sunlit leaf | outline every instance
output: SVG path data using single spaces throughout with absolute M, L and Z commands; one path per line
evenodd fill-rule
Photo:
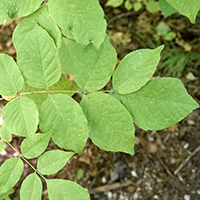
M 20 69 L 24 77 L 27 84 L 33 87 L 40 88 L 44 88 L 46 89 L 56 83 L 60 79 L 61 75 L 61 68 L 59 60 L 58 51 L 53 40 L 46 31 L 46 30 L 39 26 L 40 25 L 35 24 L 34 28 L 30 31 L 26 32 L 23 39 L 21 43 L 14 42 L 17 53 L 17 61 Z M 13 39 L 17 41 L 17 38 L 14 34 Z
M 47 6 L 43 5 L 36 11 L 32 14 L 23 19 L 17 26 L 13 34 L 13 42 L 16 47 L 17 47 L 22 43 L 28 32 L 30 32 L 35 26 L 37 24 L 47 31 L 47 33 L 51 36 L 55 43 L 57 47 L 60 47 L 61 43 L 61 33 L 58 27 L 55 23 L 50 14 Z
M 50 95 L 42 105 L 39 110 L 40 122 L 40 127 L 43 132 L 47 132 L 52 130 L 52 138 L 55 143 L 59 146 L 69 150 L 70 149 L 75 151 L 81 153 L 84 146 L 88 137 L 88 132 L 87 121 L 79 104 L 75 101 L 69 96 L 64 94 L 58 94 L 54 95 Z
M 0 79 L 1 81 L 0 94 L 6 96 L 14 96 L 16 92 L 22 89 L 24 82 L 23 78 L 18 68 L 18 67 L 14 61 L 13 58 L 5 54 L 0 54 Z
M 40 5 L 43 1 L 44 0 L 10 0 L 9 3 L 10 5 L 8 11 L 8 16 L 11 18 L 15 18 L 24 16 L 29 14 L 35 11 Z
M 56 173 L 63 168 L 68 161 L 74 154 L 73 152 L 67 152 L 59 150 L 51 150 L 53 151 L 48 151 L 41 155 L 38 160 L 37 165 L 37 170 L 44 175 L 48 175 Z
M 4 193 L 11 189 L 17 183 L 21 176 L 23 171 L 24 167 L 22 160 L 18 157 L 14 157 L 7 160 L 1 165 L 0 170 L 0 194 Z
M 12 139 L 12 134 L 6 127 L 5 123 L 1 126 L 0 133 L 0 137 L 3 141 L 8 142 L 10 142 Z
M 69 38 L 73 39 L 78 43 L 83 45 L 87 45 L 91 42 L 98 48 L 104 40 L 106 33 L 106 22 L 104 18 L 104 14 L 102 9 L 98 1 L 90 0 L 78 0 L 74 1 L 62 0 L 49 0 L 49 9 L 52 16 L 55 20 L 61 29 L 64 35 Z
M 126 108 L 131 114 L 135 123 L 140 127 L 145 130 L 158 130 L 163 129 L 169 127 L 178 122 L 185 117 L 193 110 L 199 107 L 198 103 L 194 101 L 190 95 L 187 92 L 182 83 L 179 79 L 171 78 L 158 78 L 150 81 L 143 87 L 138 91 L 134 93 L 126 95 L 120 95 L 122 101 Z
M 36 173 L 32 173 L 26 177 L 22 183 L 20 191 L 20 200 L 41 200 L 42 198 L 42 183 L 40 179 Z
M 111 96 L 101 92 L 96 93 L 92 93 L 88 95 L 84 96 L 83 100 L 81 102 L 81 106 L 88 120 L 89 126 L 89 131 L 90 129 L 89 136 L 93 142 L 102 149 L 109 151 L 119 151 L 134 154 L 134 150 L 133 149 L 135 141 L 134 128 L 131 115 L 127 111 L 120 102 Z
M 0 193 L 0 199 L 6 200 L 10 200 L 10 197 L 8 195 L 12 194 L 14 191 L 13 189 L 10 189 L 6 192 Z
M 89 194 L 86 190 L 76 183 L 68 180 L 57 179 L 53 179 L 51 180 L 47 179 L 46 181 L 47 183 L 47 187 L 49 198 L 51 200 L 59 199 L 60 200 L 68 200 L 66 199 L 73 200 L 79 200 L 77 199 L 86 200 L 90 200 L 90 198 Z
M 161 10 L 164 15 L 165 19 L 166 18 L 171 15 L 177 12 L 175 8 L 170 5 L 166 0 L 159 0 L 159 5 Z
M 22 142 L 21 147 L 21 151 L 24 157 L 29 158 L 29 159 L 34 158 L 38 156 L 45 151 L 45 150 L 48 145 L 50 139 L 51 133 L 50 131 L 49 133 L 43 134 L 38 133 L 30 136 L 28 137 Z
M 160 53 L 162 50 L 164 46 L 163 45 L 153 50 L 147 49 L 141 49 L 133 52 L 129 54 L 121 61 L 113 75 L 113 85 L 114 89 L 118 91 L 119 93 L 124 94 L 131 93 L 138 90 L 144 85 L 145 85 L 150 78 L 151 78 L 155 71 L 157 67 L 158 63 L 160 59 Z
M 6 145 L 6 143 L 0 141 L 0 153 L 5 149 Z
M 6 105 L 3 109 L 3 119 L 7 129 L 12 133 L 21 136 L 27 137 L 36 132 L 38 123 L 38 112 L 35 103 L 30 99 L 27 97 L 23 96 L 13 100 L 7 104 Z
M 198 0 L 174 0 L 176 1 L 172 0 L 166 0 L 169 4 L 175 8 L 179 13 L 188 17 L 192 23 L 195 23 L 195 19 L 200 8 L 200 1 Z

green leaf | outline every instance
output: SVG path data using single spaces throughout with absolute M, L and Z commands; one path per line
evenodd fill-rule
M 1 0 L 0 3 L 0 23 L 1 25 L 4 21 L 7 15 L 7 12 L 5 11 L 7 11 L 9 7 L 9 2 L 8 4 L 7 0 Z
M 3 119 L 7 129 L 11 132 L 17 135 L 27 137 L 36 132 L 38 123 L 38 112 L 35 103 L 30 99 L 27 97 L 23 96 L 15 99 L 8 103 L 3 109 Z
M 146 8 L 148 12 L 154 13 L 155 12 L 160 11 L 159 5 L 157 1 L 153 0 L 148 0 L 150 1 L 146 1 L 145 5 L 146 3 Z
M 21 145 L 21 151 L 24 157 L 31 159 L 37 157 L 42 153 L 44 152 L 48 145 L 50 139 L 51 133 L 50 131 L 49 133 L 43 134 L 38 133 L 28 137 L 24 140 L 23 141 Z
M 161 11 L 164 15 L 165 19 L 166 18 L 171 15 L 177 12 L 176 9 L 175 9 L 165 0 L 159 0 L 159 6 Z
M 84 45 L 88 45 L 91 41 L 95 47 L 99 48 L 99 47 L 104 40 L 106 33 L 106 22 L 104 18 L 104 12 L 100 6 L 98 1 L 90 0 L 78 0 L 74 1 L 62 0 L 49 0 L 49 9 L 52 16 L 55 20 L 61 29 L 64 35 L 69 38 L 73 39 L 78 43 Z
M 29 1 L 25 0 L 9 0 L 9 4 L 8 15 L 10 18 L 15 18 L 22 17 L 28 15 L 33 12 L 37 9 L 38 9 L 38 8 L 43 1 L 44 0 L 27 0 Z
M 0 75 L 1 85 L 0 90 L 0 94 L 6 96 L 14 96 L 16 92 L 22 89 L 24 82 L 23 78 L 18 68 L 18 67 L 14 61 L 13 58 L 5 54 L 0 54 L 0 71 L 1 71 Z
M 133 4 L 129 2 L 131 1 L 127 0 L 126 0 L 124 4 L 125 7 L 128 11 L 132 9 L 133 8 Z
M 113 73 L 117 60 L 116 52 L 110 43 L 107 36 L 104 41 L 98 50 L 91 44 L 84 48 L 72 40 L 68 39 L 63 39 L 64 48 L 62 45 L 61 51 L 66 52 L 65 54 L 61 52 L 62 62 L 68 64 L 64 71 L 73 74 L 75 81 L 82 90 L 92 91 L 96 91 L 100 89 L 106 85 Z
M 74 154 L 73 152 L 67 152 L 59 150 L 51 150 L 53 151 L 48 151 L 41 155 L 38 160 L 37 165 L 37 169 L 40 173 L 44 175 L 48 175 L 56 173 L 64 167 L 68 161 Z
M 69 200 L 77 200 L 81 198 L 81 200 L 90 200 L 90 197 L 88 192 L 81 186 L 74 182 L 67 180 L 56 179 L 50 180 L 46 179 L 47 184 L 47 188 L 49 197 L 49 200 L 56 200 L 54 199 L 64 200 L 68 199 Z
M 0 141 L 0 153 L 5 149 L 6 145 L 6 143 Z
M 123 4 L 123 0 L 108 0 L 106 4 L 106 6 L 111 6 L 115 8 L 116 7 L 118 7 L 122 5 Z
M 60 47 L 61 43 L 61 33 L 58 27 L 53 19 L 50 14 L 47 6 L 43 5 L 36 11 L 32 14 L 28 16 L 19 23 L 16 28 L 13 34 L 13 42 L 16 47 L 20 46 L 20 43 L 22 43 L 27 34 L 33 29 L 34 29 L 35 25 L 37 24 L 45 30 L 46 30 L 49 35 L 54 41 L 57 47 Z
M 1 126 L 0 133 L 0 137 L 3 141 L 8 142 L 10 142 L 12 139 L 12 133 L 9 131 L 8 130 L 6 127 L 5 123 Z
M 113 86 L 115 90 L 122 94 L 125 94 L 134 92 L 138 90 L 147 83 L 147 81 L 151 78 L 155 71 L 158 63 L 160 59 L 160 53 L 164 47 L 163 45 L 153 50 L 147 49 L 141 49 L 133 52 L 127 55 L 120 63 L 114 73 L 113 78 Z
M 64 76 L 61 76 L 60 80 L 56 83 L 53 86 L 49 87 L 49 91 L 48 91 L 44 89 L 35 88 L 30 86 L 26 84 L 24 85 L 22 93 L 29 93 L 25 95 L 27 96 L 33 100 L 37 106 L 38 109 L 47 98 L 48 96 L 48 92 L 52 94 L 62 93 L 66 94 L 70 96 L 74 95 L 74 92 L 78 89 L 77 85 L 74 84 Z
M 119 151 L 134 154 L 134 150 L 133 149 L 135 141 L 134 131 L 134 127 L 131 116 L 119 101 L 107 94 L 100 92 L 96 93 L 92 93 L 88 95 L 84 96 L 80 104 L 88 120 L 89 126 L 89 136 L 96 145 L 105 150 L 110 151 L 118 152 Z
M 195 23 L 195 19 L 200 8 L 200 1 L 198 0 L 175 0 L 177 1 L 171 0 L 166 0 L 169 4 L 175 8 L 179 13 L 188 17 L 192 23 Z
M 142 7 L 142 6 L 141 2 L 134 2 L 133 7 L 136 12 L 140 10 Z
M 67 95 L 61 94 L 57 94 L 55 95 L 50 95 L 47 99 L 42 105 L 39 110 L 40 123 L 40 127 L 43 132 L 47 132 L 52 130 L 52 138 L 55 143 L 62 148 L 74 150 L 76 152 L 81 153 L 84 146 L 88 137 L 88 132 L 87 121 L 83 112 L 81 108 L 77 102 Z
M 0 199 L 6 200 L 10 200 L 10 198 L 11 197 L 7 196 L 15 192 L 14 191 L 13 189 L 12 189 L 8 190 L 7 192 L 1 193 L 0 194 Z
M 193 110 L 199 107 L 198 103 L 194 101 L 190 95 L 187 92 L 182 83 L 179 79 L 173 78 L 158 78 L 150 81 L 143 87 L 138 91 L 134 93 L 127 95 L 120 95 L 123 103 L 126 108 L 131 114 L 135 123 L 140 127 L 145 130 L 158 130 L 166 128 L 178 122 L 189 114 Z
M 23 171 L 24 167 L 22 160 L 18 157 L 14 157 L 5 161 L 0 168 L 0 194 L 6 193 L 9 190 L 17 183 L 21 176 Z
M 42 196 L 42 183 L 40 179 L 36 173 L 31 173 L 33 174 L 28 175 L 22 183 L 20 193 L 20 200 L 41 200 Z
M 61 67 L 60 65 L 58 51 L 53 40 L 49 35 L 43 28 L 36 24 L 35 24 L 34 28 L 30 31 L 26 32 L 23 39 L 21 43 L 16 43 L 15 47 L 17 52 L 17 59 L 19 67 L 24 77 L 27 84 L 33 87 L 40 88 L 44 88 L 46 89 L 56 83 L 60 79 L 61 75 Z M 17 40 L 16 36 L 14 34 L 14 40 Z

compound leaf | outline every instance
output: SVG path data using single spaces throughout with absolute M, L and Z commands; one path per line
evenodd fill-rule
M 169 4 L 175 8 L 179 13 L 188 17 L 192 23 L 195 23 L 195 19 L 200 8 L 200 1 L 198 0 L 175 0 L 177 1 L 171 0 L 166 0 Z
M 49 35 L 43 28 L 36 24 L 35 24 L 34 28 L 30 31 L 26 32 L 23 39 L 21 43 L 16 43 L 15 47 L 17 52 L 17 59 L 19 67 L 24 77 L 27 84 L 33 87 L 40 88 L 44 88 L 46 89 L 56 83 L 60 79 L 61 75 L 61 67 L 60 65 L 58 51 L 53 40 Z M 14 40 L 17 39 L 14 35 Z
M 0 194 L 6 193 L 7 192 L 17 183 L 21 176 L 23 171 L 24 167 L 22 160 L 18 157 L 14 157 L 7 160 L 1 165 L 0 170 Z
M 52 16 L 60 27 L 64 35 L 69 38 L 73 39 L 78 43 L 83 45 L 87 45 L 91 42 L 98 48 L 104 40 L 106 33 L 106 22 L 104 18 L 104 14 L 102 9 L 100 6 L 98 1 L 90 0 L 77 0 L 73 1 L 65 0 L 49 0 L 49 9 Z
M 27 97 L 23 96 L 15 99 L 8 103 L 3 109 L 3 119 L 7 129 L 11 132 L 17 135 L 27 137 L 36 132 L 38 123 L 38 112 L 35 103 L 30 99 Z
M 49 35 L 51 36 L 55 43 L 57 47 L 60 47 L 61 43 L 61 33 L 58 27 L 55 23 L 48 10 L 48 7 L 44 5 L 43 5 L 36 11 L 30 15 L 25 18 L 19 23 L 14 31 L 13 36 L 13 40 L 14 46 L 18 47 L 23 41 L 29 31 L 30 32 L 33 28 L 34 30 L 35 25 L 37 24 L 45 30 L 46 30 Z
M 65 66 L 64 71 L 68 73 L 73 73 L 75 81 L 81 89 L 89 91 L 96 91 L 100 89 L 106 85 L 113 73 L 117 60 L 116 52 L 109 41 L 107 36 L 104 41 L 98 50 L 97 50 L 92 43 L 84 48 L 83 46 L 78 44 L 74 41 L 66 38 L 63 39 L 63 43 L 60 50 L 59 49 L 61 60 L 62 66 Z
M 134 150 L 133 149 L 135 140 L 134 133 L 134 127 L 131 116 L 123 106 L 120 102 L 113 97 L 107 94 L 100 92 L 96 93 L 92 93 L 88 95 L 84 96 L 81 102 L 81 106 L 88 120 L 89 126 L 89 131 L 90 129 L 89 136 L 93 142 L 102 149 L 109 151 L 119 151 L 134 154 Z
M 40 127 L 43 132 L 47 132 L 52 130 L 52 136 L 51 136 L 53 140 L 57 145 L 66 149 L 70 149 L 75 151 L 81 153 L 82 149 L 84 146 L 88 137 L 88 132 L 87 121 L 79 104 L 73 100 L 70 96 L 63 94 L 53 94 L 55 95 L 50 95 L 42 105 L 39 110 L 40 122 Z
M 119 93 L 124 94 L 131 93 L 138 90 L 144 85 L 145 85 L 150 78 L 151 78 L 155 71 L 157 67 L 157 65 L 160 59 L 160 53 L 162 50 L 164 46 L 163 45 L 153 50 L 147 49 L 141 49 L 133 52 L 127 55 L 120 63 L 114 73 L 113 78 L 113 85 L 114 89 L 118 91 Z
M 42 196 L 42 183 L 40 179 L 36 173 L 32 173 L 26 177 L 22 183 L 20 191 L 20 199 L 23 200 L 41 200 Z
M 14 96 L 16 92 L 22 89 L 24 82 L 23 78 L 18 68 L 18 67 L 14 61 L 13 58 L 5 54 L 0 54 L 0 71 L 1 71 L 0 75 L 1 85 L 0 90 L 0 94 L 6 96 Z
M 88 192 L 81 186 L 74 182 L 68 180 L 54 179 L 50 180 L 48 179 L 46 180 L 47 184 L 47 188 L 49 197 L 49 200 L 56 200 L 54 199 L 65 200 L 67 199 L 72 200 L 76 200 L 81 198 L 81 200 L 90 200 L 90 197 Z
M 24 140 L 21 145 L 21 151 L 24 157 L 31 159 L 36 157 L 43 153 L 48 145 L 50 139 L 51 133 L 50 131 L 49 133 L 43 134 L 38 133 L 30 136 L 25 139 Z
M 5 123 L 3 123 L 2 127 L 1 125 L 0 133 L 0 137 L 3 141 L 8 142 L 10 142 L 12 139 L 12 134 L 6 127 Z
M 37 9 L 38 9 L 38 8 L 43 1 L 44 0 L 9 0 L 8 5 L 9 3 L 9 7 L 7 12 L 9 17 L 11 18 L 15 18 L 22 17 L 28 15 L 33 12 Z
M 73 152 L 67 152 L 59 150 L 51 150 L 46 152 L 39 157 L 37 164 L 37 169 L 40 173 L 44 175 L 48 175 L 56 173 L 63 168 L 68 161 L 74 154 Z
M 187 92 L 182 83 L 179 79 L 173 78 L 158 78 L 150 81 L 143 87 L 138 91 L 134 93 L 126 95 L 120 95 L 123 103 L 126 108 L 131 114 L 135 123 L 140 127 L 145 130 L 158 130 L 166 128 L 178 122 L 185 117 L 189 113 L 193 110 L 199 107 L 198 103 L 194 101 L 190 95 Z

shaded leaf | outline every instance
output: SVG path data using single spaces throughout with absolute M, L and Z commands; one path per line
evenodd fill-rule
M 175 8 L 170 5 L 166 0 L 159 0 L 159 6 L 161 11 L 164 15 L 165 19 L 166 18 L 171 15 L 177 12 Z
M 11 132 L 17 135 L 27 137 L 36 132 L 38 123 L 38 112 L 35 103 L 30 99 L 27 97 L 23 96 L 15 99 L 8 103 L 3 109 L 3 119 L 7 129 Z
M 141 49 L 133 52 L 124 57 L 118 66 L 114 73 L 113 78 L 113 85 L 114 89 L 118 91 L 119 93 L 124 94 L 131 93 L 138 90 L 144 85 L 148 82 L 147 81 L 151 78 L 155 71 L 157 67 L 158 63 L 160 59 L 160 53 L 162 50 L 164 46 L 163 45 L 153 50 L 147 49 Z
M 117 60 L 116 52 L 109 41 L 107 36 L 104 41 L 101 45 L 97 51 L 93 44 L 91 44 L 84 48 L 83 46 L 78 44 L 74 41 L 69 39 L 63 38 L 63 41 L 61 49 L 59 51 L 61 59 L 62 66 L 64 66 L 64 70 L 65 72 L 73 74 L 76 82 L 81 89 L 89 91 L 96 91 L 104 87 L 108 82 L 113 73 Z
M 23 171 L 24 167 L 22 160 L 18 157 L 14 157 L 7 160 L 1 165 L 0 170 L 0 194 L 6 193 L 7 192 L 17 183 L 21 176 Z
M 12 139 L 12 133 L 7 129 L 5 124 L 4 123 L 1 127 L 0 132 L 0 137 L 3 141 L 8 142 L 10 142 Z
M 195 23 L 195 19 L 200 8 L 200 1 L 198 0 L 175 0 L 177 1 L 171 0 L 166 0 L 169 4 L 175 8 L 179 13 L 188 17 L 192 23 Z
M 60 80 L 48 89 L 50 91 L 46 92 L 48 91 L 44 89 L 35 88 L 30 86 L 26 84 L 24 85 L 22 93 L 30 93 L 25 95 L 27 96 L 33 100 L 37 106 L 38 109 L 47 98 L 48 97 L 48 93 L 55 94 L 62 93 L 66 94 L 70 96 L 74 95 L 74 90 L 75 92 L 78 88 L 77 85 L 74 84 L 64 76 L 61 76 Z
M 131 116 L 119 101 L 107 94 L 100 92 L 96 93 L 92 93 L 88 95 L 84 96 L 80 104 L 88 120 L 89 126 L 89 131 L 90 129 L 89 136 L 93 142 L 102 149 L 109 151 L 119 151 L 134 154 L 134 150 L 133 149 L 135 141 L 134 131 L 134 127 Z
M 48 145 L 50 139 L 51 133 L 50 131 L 49 133 L 43 134 L 38 133 L 30 136 L 23 140 L 22 144 L 21 145 L 21 151 L 24 157 L 31 159 L 37 157 L 42 153 L 44 152 Z
M 22 89 L 24 82 L 23 78 L 18 68 L 18 67 L 14 61 L 13 58 L 5 54 L 0 54 L 0 71 L 1 71 L 0 75 L 1 85 L 0 90 L 0 94 L 6 96 L 14 96 L 16 92 Z
M 23 19 L 17 26 L 14 31 L 13 36 L 13 40 L 14 46 L 18 47 L 23 41 L 29 31 L 30 32 L 33 28 L 34 30 L 35 25 L 37 24 L 45 30 L 46 30 L 49 35 L 50 36 L 51 36 L 55 43 L 57 47 L 60 47 L 61 43 L 61 33 L 58 27 L 55 23 L 50 14 L 47 6 L 43 5 L 36 11 L 32 14 Z
M 40 122 L 40 127 L 43 132 L 47 132 L 52 130 L 52 136 L 51 136 L 53 140 L 57 145 L 66 149 L 70 149 L 75 151 L 81 153 L 84 146 L 88 137 L 88 132 L 87 121 L 79 104 L 67 95 L 63 94 L 58 94 L 54 95 L 50 95 L 42 105 L 39 110 Z
M 199 107 L 198 103 L 194 101 L 190 95 L 187 92 L 182 83 L 179 79 L 173 78 L 158 78 L 150 81 L 143 87 L 138 91 L 134 93 L 127 95 L 120 95 L 122 101 L 124 105 L 131 114 L 135 123 L 140 127 L 145 130 L 158 130 L 163 129 L 169 127 L 178 122 L 182 119 L 193 110 Z
M 39 157 L 37 164 L 37 169 L 40 173 L 44 175 L 48 175 L 56 173 L 64 167 L 68 161 L 74 154 L 73 152 L 67 152 L 59 150 L 51 150 L 46 152 Z
M 56 179 L 50 180 L 46 179 L 47 185 L 47 191 L 48 189 L 49 200 L 56 200 L 54 199 L 64 200 L 68 199 L 69 200 L 76 200 L 81 198 L 81 200 L 90 200 L 90 197 L 88 192 L 81 186 L 74 182 L 67 180 Z
M 56 83 L 60 79 L 61 75 L 61 68 L 59 60 L 58 51 L 53 40 L 49 35 L 43 28 L 36 24 L 35 24 L 34 28 L 30 31 L 26 32 L 23 39 L 20 43 L 15 42 L 15 46 L 17 53 L 17 59 L 19 67 L 24 77 L 27 84 L 33 87 L 40 88 L 44 88 L 46 89 Z M 17 38 L 14 34 L 13 38 L 14 42 Z
M 22 183 L 20 191 L 20 200 L 41 200 L 42 198 L 42 183 L 40 179 L 36 173 L 32 173 L 27 176 Z
M 98 49 L 104 39 L 106 34 L 106 22 L 104 18 L 104 13 L 98 1 L 90 0 L 78 0 L 74 1 L 62 0 L 53 1 L 55 0 L 49 0 L 49 9 L 52 16 L 55 20 L 61 29 L 63 34 L 69 38 L 74 39 L 78 43 L 84 45 L 88 45 L 91 41 Z

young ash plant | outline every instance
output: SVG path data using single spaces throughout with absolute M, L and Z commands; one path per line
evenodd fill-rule
M 117 55 L 106 34 L 106 23 L 103 12 L 97 0 L 49 0 L 47 4 L 40 0 L 0 0 L 0 20 L 2 24 L 8 14 L 9 18 L 25 17 L 17 26 L 13 34 L 13 41 L 17 54 L 16 63 L 10 55 L 0 54 L 0 94 L 9 101 L 3 109 L 3 124 L 0 130 L 0 152 L 9 144 L 20 156 L 11 158 L 5 161 L 0 168 L 0 199 L 8 199 L 9 194 L 13 193 L 13 188 L 20 178 L 24 168 L 25 161 L 34 169 L 34 173 L 27 176 L 21 185 L 20 200 L 38 200 L 42 198 L 42 178 L 46 181 L 49 199 L 53 200 L 64 199 L 75 200 L 79 199 L 90 200 L 89 193 L 77 183 L 67 180 L 49 179 L 44 176 L 56 173 L 64 167 L 69 159 L 76 153 L 81 154 L 88 137 L 99 147 L 107 151 L 122 152 L 134 155 L 135 132 L 134 124 L 145 130 L 159 130 L 170 126 L 178 122 L 199 106 L 187 92 L 180 80 L 175 78 L 158 78 L 150 80 L 160 59 L 160 54 L 164 45 L 152 50 L 148 49 L 137 50 L 125 56 L 116 69 Z M 191 2 L 184 0 L 165 0 L 181 13 L 186 14 L 194 23 L 194 10 L 200 6 L 199 0 Z M 11 145 L 12 133 L 25 138 L 21 145 L 20 152 Z M 46 151 L 50 138 L 60 149 Z M 74 75 L 75 84 L 63 76 L 61 72 Z M 80 105 L 71 97 L 76 93 L 80 94 L 82 98 Z M 102 90 L 111 78 L 113 87 L 109 90 Z M 26 159 L 34 159 L 38 157 L 36 169 Z

